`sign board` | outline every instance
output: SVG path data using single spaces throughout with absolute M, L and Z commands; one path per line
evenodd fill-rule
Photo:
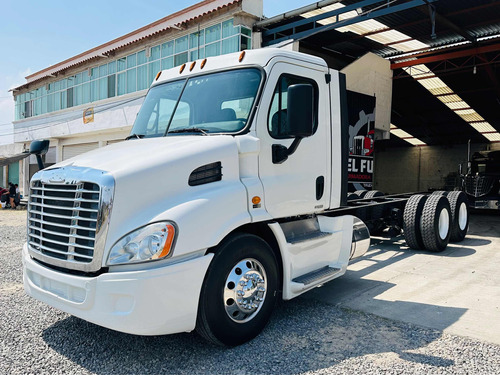
M 376 101 L 375 97 L 351 91 L 347 91 L 348 116 L 349 128 L 349 150 L 348 173 L 348 191 L 352 192 L 358 190 L 371 190 L 373 182 L 373 160 L 374 144 L 375 122 L 375 109 Z
M 86 124 L 93 122 L 94 122 L 94 109 L 95 108 L 91 107 L 86 109 L 83 111 L 83 123 Z

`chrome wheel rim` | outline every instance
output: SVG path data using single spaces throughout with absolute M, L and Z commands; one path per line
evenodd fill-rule
M 446 209 L 442 209 L 440 213 L 438 226 L 439 228 L 439 234 L 440 238 L 444 240 L 448 234 L 449 230 L 449 215 L 447 210 Z
M 265 299 L 267 288 L 267 278 L 265 270 L 261 263 L 254 259 L 249 258 L 242 260 L 235 265 L 230 272 L 225 282 L 223 297 L 225 310 L 230 319 L 238 323 L 244 323 L 249 321 L 257 315 L 262 306 Z
M 460 230 L 464 230 L 467 224 L 467 206 L 465 202 L 462 202 L 459 209 L 458 216 L 458 222 Z

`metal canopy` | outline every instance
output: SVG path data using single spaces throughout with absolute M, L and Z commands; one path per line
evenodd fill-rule
M 364 0 L 341 8 L 325 12 L 312 17 L 288 23 L 262 32 L 263 41 L 262 46 L 268 46 L 279 43 L 286 40 L 292 39 L 296 40 L 308 37 L 320 33 L 320 32 L 347 26 L 393 13 L 399 12 L 429 3 L 432 3 L 438 0 L 419 0 L 399 1 L 399 2 L 383 0 Z M 356 11 L 357 15 L 353 17 L 343 18 L 348 12 Z M 326 25 L 321 25 L 320 21 L 334 18 L 332 22 Z
M 0 155 L 0 167 L 1 167 L 14 163 L 23 159 L 29 156 L 29 153 L 25 152 L 23 153 L 17 154 L 7 157 L 1 157 Z
M 332 68 L 340 69 L 370 51 L 389 60 L 394 73 L 391 123 L 430 145 L 440 145 L 466 143 L 469 139 L 473 142 L 495 141 L 500 132 L 500 0 L 423 0 L 418 3 L 413 0 L 360 1 L 356 0 L 324 1 L 257 23 L 256 29 L 262 31 L 264 46 L 288 40 L 300 40 L 300 50 L 324 57 Z M 460 99 L 459 103 L 466 103 L 467 108 L 453 109 L 447 98 L 437 96 L 424 87 L 422 79 L 432 76 L 436 78 Z M 428 73 L 416 77 L 408 73 L 410 68 L 425 67 Z M 387 146 L 409 144 L 391 135 L 391 141 L 384 141 Z M 475 116 L 481 118 L 474 121 L 468 118 Z M 470 116 L 467 111 L 478 114 Z

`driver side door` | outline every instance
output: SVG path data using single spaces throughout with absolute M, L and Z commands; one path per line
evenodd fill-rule
M 261 102 L 260 108 L 257 119 L 257 135 L 261 142 L 259 158 L 259 174 L 264 190 L 264 197 L 263 202 L 270 215 L 276 218 L 321 212 L 327 208 L 329 203 L 331 158 L 330 147 L 330 134 L 328 104 L 329 92 L 325 77 L 326 71 L 317 66 L 308 67 L 284 62 L 278 62 L 272 67 Z M 281 163 L 273 162 L 272 151 L 273 145 L 282 145 L 288 148 L 295 139 L 284 135 L 283 129 L 286 129 L 287 113 L 287 88 L 296 84 L 309 84 L 313 86 L 314 115 L 313 135 L 302 139 L 295 152 Z

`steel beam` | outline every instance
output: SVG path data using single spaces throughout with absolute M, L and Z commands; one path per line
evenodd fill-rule
M 407 61 L 392 63 L 390 68 L 393 70 L 416 65 L 443 61 L 444 60 L 449 60 L 457 58 L 467 57 L 473 55 L 479 55 L 483 53 L 493 52 L 500 51 L 500 43 L 496 44 L 464 50 L 447 53 L 439 54 L 431 56 L 418 58 L 418 56 L 410 56 L 412 57 L 416 57 L 416 59 Z
M 263 32 L 263 46 L 267 46 L 279 43 L 286 40 L 299 40 L 321 32 L 354 24 L 378 17 L 402 11 L 424 5 L 428 2 L 434 2 L 438 0 L 412 0 L 401 4 L 389 6 L 364 13 L 358 16 L 354 17 L 327 25 L 316 27 L 316 21 L 328 18 L 351 11 L 363 6 L 372 5 L 383 1 L 377 0 L 365 0 L 340 9 L 324 13 L 320 15 L 298 21 L 271 29 Z M 295 31 L 297 27 L 303 26 L 311 24 L 311 29 L 300 32 Z M 277 38 L 275 36 L 285 31 L 291 31 L 293 34 Z M 269 37 L 274 37 L 274 39 L 269 40 Z
M 310 17 L 281 26 L 268 30 L 262 31 L 262 36 L 264 37 L 276 34 L 286 30 L 294 29 L 297 27 L 303 26 L 310 23 L 314 25 L 315 22 L 335 16 L 338 16 L 345 13 L 355 10 L 360 7 L 372 5 L 380 2 L 383 0 L 365 0 L 358 3 L 353 4 L 334 10 L 320 14 L 316 16 Z

